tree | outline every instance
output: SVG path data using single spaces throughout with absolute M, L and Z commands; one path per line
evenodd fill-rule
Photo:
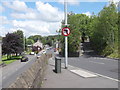
M 71 53 L 78 52 L 79 48 L 80 48 L 80 44 L 81 40 L 80 38 L 82 35 L 82 33 L 86 33 L 86 35 L 88 31 L 88 27 L 89 17 L 84 14 L 70 14 L 72 15 L 68 15 L 68 22 L 71 34 L 70 32 L 70 35 L 68 37 L 68 53 Z M 61 40 L 60 38 L 62 45 L 62 53 L 64 53 L 64 46 L 65 48 L 64 43 L 65 45 L 64 40 L 64 36 L 61 36 Z M 64 24 L 64 22 L 61 23 Z M 63 25 L 62 27 L 64 27 Z
M 34 40 L 34 42 L 37 42 L 37 40 L 42 40 L 42 36 L 40 35 L 33 35 L 35 36 L 31 36 L 27 38 L 30 39 Z
M 22 53 L 23 50 L 21 42 L 20 36 L 14 33 L 9 33 L 5 36 L 7 37 L 3 37 L 2 52 L 4 54 L 8 54 L 6 55 L 15 54 L 17 55 L 18 53 Z
M 117 50 L 118 46 L 118 16 L 117 9 L 114 3 L 112 3 L 108 6 L 103 8 L 103 10 L 101 10 L 97 17 L 94 17 L 94 18 L 90 24 L 92 24 L 91 26 L 91 30 L 92 34 L 90 34 L 91 36 L 92 45 L 97 52 L 106 56 L 111 54 L 117 51 L 118 49 Z
M 24 49 L 25 38 L 22 30 L 18 30 L 15 32 L 14 33 L 20 36 L 20 41 L 19 41 L 21 44 L 21 48 L 24 48 L 21 50 L 25 50 Z
M 27 45 L 31 45 L 34 44 L 34 40 L 30 39 L 27 39 L 26 42 Z

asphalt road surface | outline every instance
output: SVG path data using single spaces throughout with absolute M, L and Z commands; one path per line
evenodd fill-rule
M 76 67 L 90 71 L 98 74 L 102 76 L 102 75 L 106 77 L 118 80 L 118 71 L 120 71 L 118 67 L 118 60 L 114 59 L 106 58 L 98 55 L 91 49 L 90 44 L 91 43 L 87 42 L 82 45 L 83 46 L 83 50 L 84 52 L 82 56 L 74 58 L 72 57 L 73 58 L 68 58 L 68 64 Z M 64 62 L 64 58 L 62 61 Z
M 22 62 L 19 60 L 12 63 L 7 66 L 3 67 L 2 70 L 2 83 L 0 81 L 0 85 L 1 83 L 2 85 L 2 88 L 6 88 L 13 82 L 14 82 L 19 75 L 26 70 L 31 66 L 34 61 L 35 63 L 36 57 L 35 55 L 27 55 L 29 59 L 27 62 Z
M 22 62 L 19 60 L 12 63 L 2 68 L 2 77 L 0 77 L 0 80 L 3 80 L 1 81 L 0 82 L 0 84 L 3 84 L 1 85 L 0 86 L 2 86 L 2 88 L 6 88 L 15 81 L 18 76 L 22 74 L 20 73 L 22 73 L 28 69 L 35 61 L 36 60 L 38 59 L 36 58 L 37 56 L 38 55 L 34 56 L 36 55 L 27 55 L 27 56 L 29 60 L 26 62 Z M 47 50 L 46 52 L 47 54 L 52 53 L 53 53 L 53 52 L 52 48 L 51 50 Z M 40 55 L 42 55 L 41 53 Z
M 70 65 L 83 69 L 96 73 L 102 75 L 115 79 L 118 79 L 118 61 L 113 59 L 102 58 L 98 57 L 91 57 L 87 58 L 83 56 L 82 56 L 78 58 L 69 58 L 68 61 L 69 65 Z

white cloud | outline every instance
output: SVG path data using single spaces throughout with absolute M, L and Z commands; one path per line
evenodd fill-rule
M 3 37 L 9 32 L 10 33 L 14 31 L 16 31 L 11 28 L 7 28 L 2 25 L 0 25 L 0 36 L 4 36 Z
M 3 4 L 9 8 L 14 9 L 12 10 L 16 10 L 13 12 L 9 14 L 15 19 L 13 20 L 11 20 L 10 25 L 11 23 L 12 27 L 9 31 L 10 32 L 12 32 L 16 30 L 20 29 L 24 31 L 26 36 L 28 36 L 38 34 L 43 36 L 46 35 L 51 35 L 56 34 L 56 30 L 59 29 L 59 28 L 64 17 L 64 12 L 60 11 L 58 8 L 54 7 L 48 3 L 44 3 L 39 1 L 35 3 L 36 7 L 35 9 L 28 8 L 26 4 L 26 3 L 20 1 L 15 1 L 15 2 L 6 2 L 4 3 Z M 16 2 L 17 3 L 17 7 L 15 4 L 15 3 Z M 3 33 L 7 34 L 5 32 L 5 31 Z M 8 31 L 7 29 L 6 32 Z
M 11 14 L 11 16 L 17 19 L 29 19 L 34 20 L 32 19 L 37 20 L 41 20 L 47 22 L 58 22 L 62 20 L 64 16 L 64 12 L 58 10 L 58 8 L 52 6 L 48 3 L 46 3 L 46 4 L 39 1 L 37 2 L 36 3 L 36 11 L 35 9 L 30 12 L 22 13 L 17 13 L 19 12 L 15 13 L 17 12 Z
M 58 10 L 58 8 L 52 6 L 48 3 L 45 4 L 39 1 L 40 2 L 36 2 L 36 7 L 39 13 L 38 16 L 38 18 L 39 16 L 41 20 L 49 21 L 53 22 L 57 22 L 62 20 L 63 18 L 64 13 Z
M 24 3 L 26 2 L 15 0 L 17 1 L 9 2 L 3 2 L 3 5 L 16 11 L 24 12 L 31 11 L 33 10 L 29 8 L 28 8 L 26 4 Z
M 6 16 L 0 16 L 0 25 L 5 24 L 9 24 L 9 21 Z
M 57 29 L 58 29 L 61 24 L 60 22 L 54 23 L 49 23 L 41 21 L 34 21 L 36 20 L 32 21 L 18 21 L 14 20 L 12 23 L 15 28 L 22 28 L 22 31 L 23 29 L 27 36 L 28 36 L 36 34 L 39 34 L 43 36 L 46 35 L 55 34 Z
M 69 5 L 79 5 L 80 4 L 79 0 L 66 0 Z M 64 4 L 64 0 L 58 0 L 59 3 Z
M 88 15 L 86 16 L 91 16 L 91 14 L 88 10 L 88 12 L 82 13 L 83 14 Z
M 1 4 L 0 6 L 0 12 L 4 12 L 5 10 L 5 9 Z
M 30 12 L 28 13 L 11 13 L 11 16 L 17 19 L 36 19 L 37 18 L 35 13 Z

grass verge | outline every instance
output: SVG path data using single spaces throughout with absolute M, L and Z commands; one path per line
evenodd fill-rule
M 12 56 L 12 57 L 7 59 L 7 56 L 3 55 L 2 58 L 2 62 L 6 64 L 8 64 L 13 63 L 13 62 L 22 58 L 22 56 Z
M 0 61 L 0 65 L 1 64 L 4 62 Z

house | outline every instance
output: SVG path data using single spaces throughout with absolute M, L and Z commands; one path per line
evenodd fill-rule
M 43 45 L 40 40 L 37 40 L 37 42 L 33 44 L 32 51 L 37 51 L 38 52 L 42 50 L 43 49 Z

